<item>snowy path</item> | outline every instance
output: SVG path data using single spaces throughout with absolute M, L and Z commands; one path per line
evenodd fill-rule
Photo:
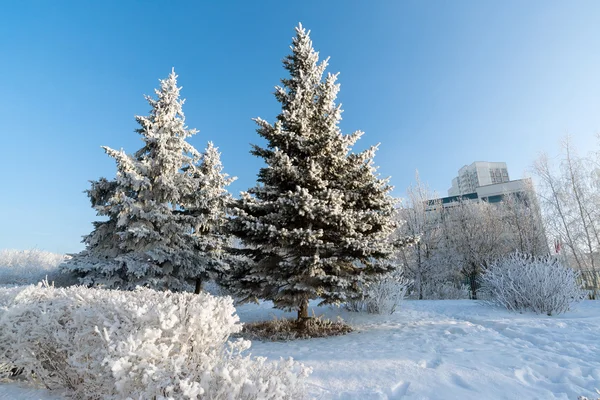
M 565 316 L 549 317 L 530 314 L 515 314 L 492 308 L 470 301 L 410 301 L 392 316 L 377 316 L 361 315 L 325 308 L 317 310 L 317 314 L 340 315 L 357 328 L 356 332 L 343 337 L 281 343 L 253 343 L 253 354 L 275 359 L 281 356 L 291 356 L 314 368 L 310 381 L 311 394 L 319 399 L 574 399 L 581 395 L 593 396 L 595 386 L 600 388 L 600 302 L 585 302 L 575 311 Z M 269 305 L 255 306 L 249 305 L 241 308 L 239 312 L 243 321 L 257 320 L 266 314 L 282 315 L 277 311 L 265 309 Z
M 355 332 L 342 337 L 284 342 L 253 342 L 252 353 L 274 359 L 290 356 L 314 368 L 308 383 L 311 397 L 322 400 L 330 399 L 367 400 L 373 399 L 490 400 L 576 399 L 580 395 L 595 396 L 594 388 L 600 388 L 600 301 L 582 303 L 576 310 L 563 316 L 553 317 L 510 313 L 466 300 L 453 301 L 408 301 L 392 317 L 350 313 L 332 308 L 314 308 L 316 315 L 324 313 L 332 318 L 339 315 L 356 328 Z M 0 384 L 0 400 L 58 400 L 60 396 L 13 385 Z M 263 320 L 284 314 L 265 304 L 246 305 L 237 309 L 243 322 Z

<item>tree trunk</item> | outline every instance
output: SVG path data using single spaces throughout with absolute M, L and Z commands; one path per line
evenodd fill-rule
M 298 318 L 297 316 L 298 321 L 301 321 L 306 320 L 309 318 L 308 311 L 308 299 L 304 298 L 306 299 L 303 299 L 299 307 L 298 312 Z
M 194 293 L 196 294 L 200 294 L 202 290 L 203 283 L 201 278 L 197 277 L 195 283 L 195 289 Z
M 422 287 L 422 283 L 421 276 L 423 268 L 421 256 L 421 243 L 419 242 L 418 241 L 416 245 L 417 249 L 417 265 L 419 273 L 418 274 L 418 288 L 419 294 L 418 296 L 419 300 L 423 300 Z
M 477 290 L 478 288 L 477 273 L 474 272 L 469 275 L 469 281 L 471 293 L 471 299 L 476 300 L 477 300 Z

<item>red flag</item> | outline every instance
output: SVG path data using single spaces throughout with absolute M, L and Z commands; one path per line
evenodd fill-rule
M 558 238 L 554 240 L 554 247 L 555 253 L 559 253 L 561 249 L 561 245 L 560 238 L 559 240 Z

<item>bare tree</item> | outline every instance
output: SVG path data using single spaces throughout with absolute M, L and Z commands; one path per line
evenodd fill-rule
M 547 230 L 559 242 L 561 246 L 565 246 L 570 252 L 573 258 L 571 266 L 579 269 L 583 269 L 583 260 L 580 259 L 580 254 L 576 245 L 574 226 L 570 225 L 571 219 L 568 211 L 567 198 L 564 192 L 562 182 L 557 173 L 552 170 L 548 158 L 547 154 L 542 154 L 536 161 L 533 167 L 534 171 L 539 179 L 539 189 L 542 209 Z
M 481 201 L 477 202 L 461 199 L 454 206 L 444 209 L 444 227 L 449 245 L 458 260 L 462 274 L 468 279 L 471 299 L 477 299 L 477 293 L 480 285 L 479 280 L 481 274 L 486 265 L 509 252 L 509 248 L 502 220 L 502 210 L 500 206 Z
M 548 244 L 541 216 L 540 206 L 536 194 L 534 190 L 532 181 L 529 179 L 525 181 L 525 190 L 518 192 L 504 193 L 501 205 L 503 214 L 504 226 L 508 246 L 513 250 L 519 251 L 522 254 L 527 254 L 535 256 L 542 256 L 548 254 Z
M 427 187 L 420 179 L 418 171 L 415 172 L 416 183 L 407 188 L 407 198 L 399 212 L 401 223 L 398 231 L 401 237 L 415 237 L 419 239 L 414 245 L 401 248 L 398 255 L 405 272 L 405 276 L 413 281 L 413 289 L 418 299 L 426 298 L 426 288 L 431 287 L 447 279 L 451 272 L 451 266 L 447 264 L 447 259 L 442 261 L 440 257 L 444 251 L 444 245 L 440 214 L 441 204 L 439 200 L 431 200 L 439 197 Z
M 598 218 L 599 194 L 597 159 L 592 156 L 585 157 L 579 156 L 567 136 L 562 145 L 563 151 L 560 158 L 558 169 L 552 167 L 547 156 L 543 153 L 535 163 L 533 168 L 540 181 L 540 196 L 546 224 L 546 229 L 558 242 L 562 251 L 566 252 L 565 257 L 570 266 L 583 272 L 584 276 L 588 277 L 588 284 L 594 289 L 598 289 L 598 250 L 600 246 L 600 219 Z

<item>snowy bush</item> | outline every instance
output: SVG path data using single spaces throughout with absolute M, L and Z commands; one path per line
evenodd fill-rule
M 354 330 L 340 318 L 334 321 L 319 316 L 315 317 L 302 320 L 282 318 L 281 319 L 275 318 L 269 321 L 262 321 L 245 324 L 242 333 L 243 337 L 251 340 L 286 341 L 300 339 L 318 338 L 343 335 L 351 332 Z
M 34 249 L 28 250 L 7 250 L 0 250 L 0 285 L 19 285 L 36 284 L 46 279 L 51 282 L 55 282 L 55 286 L 66 286 L 75 283 L 75 278 L 60 272 L 58 266 L 70 257 L 68 256 Z
M 51 389 L 69 389 L 76 398 L 130 399 L 293 399 L 303 397 L 303 379 L 310 371 L 293 361 L 267 362 L 265 358 L 252 358 L 241 353 L 251 345 L 246 340 L 228 341 L 229 335 L 241 330 L 231 299 L 203 294 L 160 292 L 142 288 L 132 292 L 87 288 L 79 286 L 61 289 L 39 285 L 21 289 L 0 289 L 0 364 L 31 371 L 27 379 Z
M 367 286 L 361 299 L 354 300 L 346 303 L 346 308 L 351 311 L 358 312 L 364 311 L 375 314 L 392 314 L 400 304 L 406 297 L 408 289 L 412 281 L 404 277 L 402 272 L 395 271 L 379 277 Z
M 563 313 L 569 310 L 572 305 L 582 300 L 585 296 L 585 292 L 580 288 L 577 272 L 562 265 L 558 259 L 552 256 L 534 257 L 519 253 L 515 253 L 491 264 L 482 276 L 482 291 L 489 296 L 489 301 L 513 311 L 528 310 L 549 315 Z

